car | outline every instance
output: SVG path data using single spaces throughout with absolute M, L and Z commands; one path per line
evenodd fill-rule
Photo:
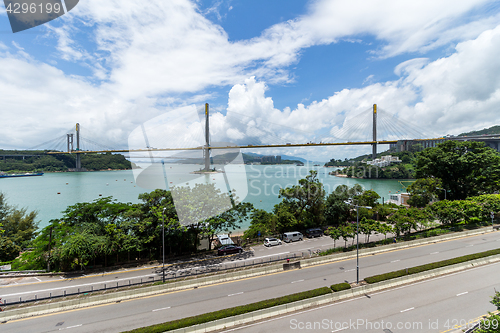
M 268 246 L 280 245 L 282 244 L 281 240 L 274 238 L 265 238 L 264 243 L 265 246 L 270 247 Z
M 286 243 L 297 241 L 302 241 L 303 239 L 303 234 L 299 232 L 295 231 L 296 232 L 287 232 L 283 234 L 283 241 L 288 242 Z
M 318 228 L 311 228 L 306 230 L 306 235 L 308 238 L 319 237 L 323 236 L 324 234 L 322 229 Z
M 238 253 L 242 253 L 243 251 L 244 250 L 240 247 L 235 245 L 224 245 L 218 249 L 218 255 L 224 255 Z

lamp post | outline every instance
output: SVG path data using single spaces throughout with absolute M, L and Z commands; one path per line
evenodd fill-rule
M 442 188 L 437 188 L 435 189 L 439 189 L 444 191 L 444 200 L 446 200 L 446 198 L 447 190 Z
M 356 284 L 359 284 L 359 207 L 370 209 L 373 207 L 367 206 L 360 206 L 352 203 L 351 201 L 345 202 L 351 206 L 355 206 L 356 208 L 357 222 L 356 237 L 357 239 L 356 252 Z
M 165 281 L 165 251 L 164 234 L 164 213 L 166 209 L 166 207 L 164 207 L 162 213 L 162 278 L 163 284 Z

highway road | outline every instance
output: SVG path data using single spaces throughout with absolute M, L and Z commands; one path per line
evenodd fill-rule
M 117 332 L 221 309 L 325 286 L 345 281 L 355 281 L 355 260 L 350 260 L 308 267 L 299 270 L 289 271 L 197 288 L 93 307 L 8 322 L 1 326 L 1 332 L 51 332 L 69 328 L 73 332 Z M 360 258 L 360 272 L 361 278 L 372 275 L 467 254 L 479 252 L 499 247 L 500 232 L 470 237 L 381 254 Z M 500 271 L 500 265 L 494 265 L 494 274 L 482 274 L 479 280 L 484 280 L 491 275 L 498 278 Z M 473 290 L 467 284 L 468 278 L 458 278 L 457 287 Z M 391 307 L 387 311 L 375 305 L 377 316 L 393 314 Z M 493 293 L 491 289 L 483 302 L 487 307 L 489 297 Z M 355 312 L 366 311 L 365 307 L 359 307 Z M 418 291 L 415 295 L 420 300 L 421 296 Z M 476 310 L 484 312 L 484 307 Z M 409 308 L 418 306 L 410 304 Z
M 256 333 L 309 331 L 322 332 L 398 333 L 403 332 L 447 332 L 457 329 L 456 324 L 465 328 L 472 327 L 475 320 L 479 317 L 495 310 L 495 306 L 489 303 L 496 290 L 500 290 L 500 262 L 425 281 L 326 305 L 316 308 L 293 313 L 277 318 L 270 319 L 232 329 L 221 331 L 225 333 L 234 332 Z
M 50 277 L 46 276 L 23 277 L 7 279 L 0 279 L 0 297 L 8 301 L 32 299 L 46 297 L 67 294 L 78 292 L 83 292 L 100 289 L 119 286 L 162 279 L 161 267 L 155 266 L 145 266 L 132 269 L 77 276 L 68 279 L 63 276 Z M 240 255 L 208 259 L 209 260 L 194 261 L 182 264 L 178 263 L 174 265 L 166 267 L 166 278 L 180 277 L 195 274 L 218 271 L 237 266 L 248 266 L 254 264 L 287 258 L 299 257 L 310 254 L 310 251 L 323 250 L 333 246 L 331 238 L 325 236 L 311 239 L 306 238 L 302 241 L 276 246 L 270 248 L 260 245 L 254 247 Z M 384 238 L 383 234 L 377 237 Z

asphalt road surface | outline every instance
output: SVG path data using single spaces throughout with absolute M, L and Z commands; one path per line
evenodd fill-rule
M 119 332 L 135 328 L 258 301 L 325 286 L 345 281 L 353 282 L 356 278 L 356 260 L 351 259 L 343 261 L 246 279 L 126 301 L 14 321 L 1 325 L 1 332 L 51 332 L 66 329 L 76 332 Z M 499 247 L 500 233 L 491 233 L 407 249 L 360 258 L 360 278 L 367 276 L 478 252 Z M 402 307 L 399 311 L 412 308 L 406 312 L 417 313 L 425 299 L 441 296 L 434 287 L 421 287 L 421 290 L 405 289 L 406 296 L 381 296 L 380 299 L 393 299 L 387 305 L 360 303 L 351 312 L 351 316 L 357 313 L 370 314 L 367 319 L 391 317 L 395 313 L 392 305 Z M 474 312 L 469 314 L 467 318 L 480 315 L 489 309 L 489 296 L 493 295 L 493 285 L 499 289 L 498 280 L 500 265 L 493 265 L 478 275 L 470 286 L 470 278 L 465 275 L 455 274 L 456 281 L 444 283 L 446 288 L 454 286 L 456 294 L 467 292 L 461 300 L 467 300 L 468 294 L 475 294 L 475 290 L 483 290 L 482 299 L 472 299 Z M 248 328 L 255 329 L 259 332 L 269 332 L 267 326 Z M 422 300 L 414 303 L 398 303 L 402 299 Z M 441 303 L 436 299 L 427 305 Z M 470 306 L 465 303 L 459 303 L 466 309 Z M 435 307 L 431 312 L 440 313 Z M 419 318 L 424 317 L 425 311 Z
M 393 289 L 378 292 L 360 297 L 325 305 L 315 309 L 306 310 L 228 330 L 221 332 L 243 332 L 248 333 L 313 331 L 320 332 L 398 333 L 403 332 L 447 332 L 457 329 L 456 325 L 468 328 L 473 326 L 475 320 L 491 311 L 497 310 L 495 306 L 489 303 L 496 290 L 500 290 L 500 262 L 465 271 Z

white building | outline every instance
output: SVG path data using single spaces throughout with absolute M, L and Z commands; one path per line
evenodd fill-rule
M 385 155 L 387 156 L 383 156 L 379 159 L 376 159 L 372 161 L 368 161 L 367 164 L 369 165 L 373 165 L 379 167 L 386 167 L 393 163 L 400 163 L 403 161 L 399 160 L 399 157 L 390 155 Z

